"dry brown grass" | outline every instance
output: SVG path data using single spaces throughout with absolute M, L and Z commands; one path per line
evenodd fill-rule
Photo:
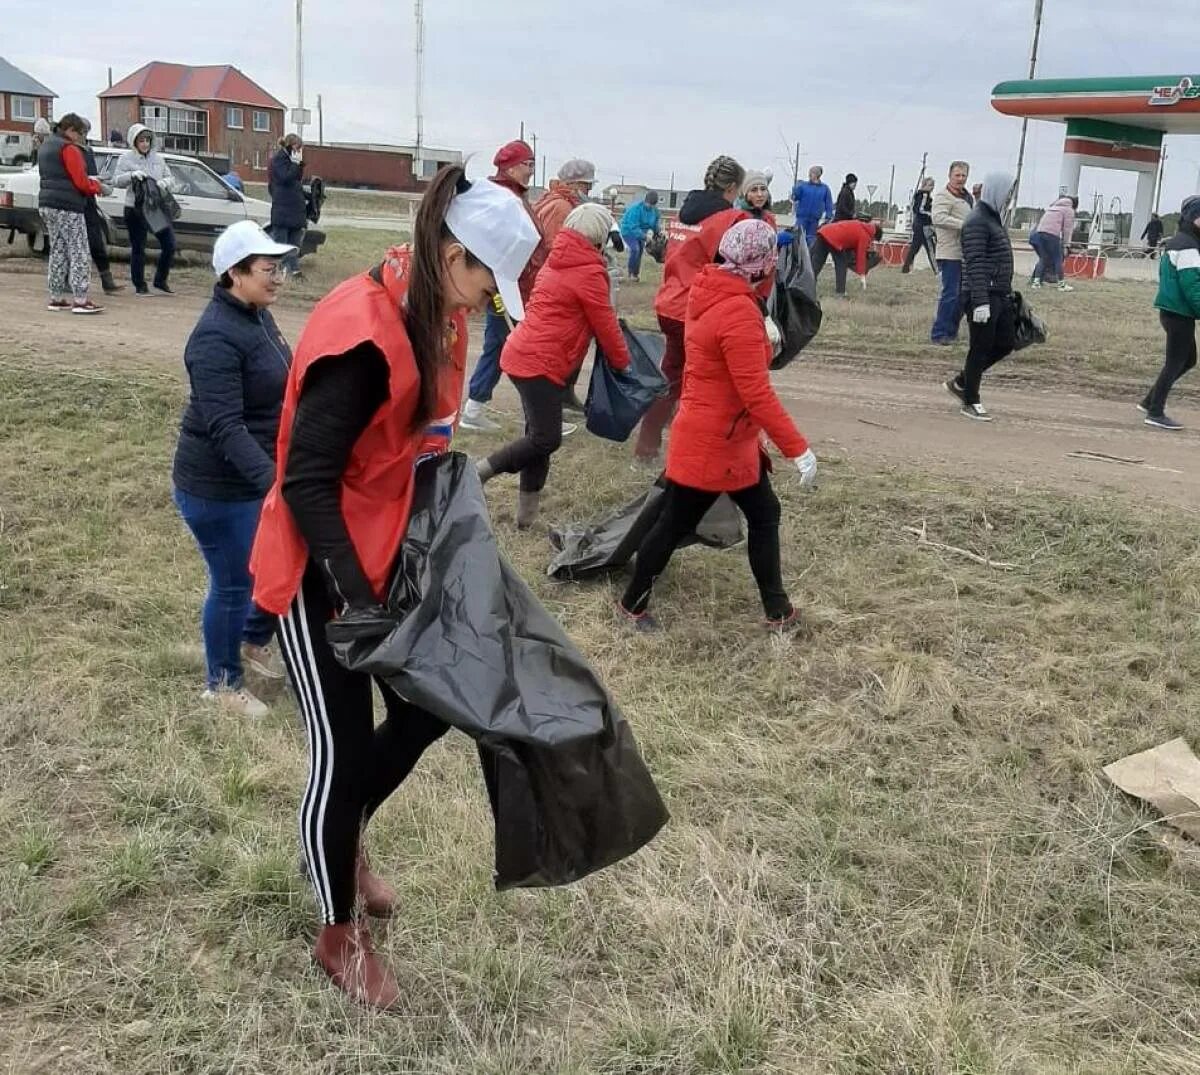
M 402 913 L 380 937 L 407 990 L 402 1014 L 377 1018 L 345 1005 L 308 964 L 312 901 L 297 873 L 294 816 L 304 768 L 302 735 L 287 699 L 260 725 L 218 718 L 200 707 L 195 637 L 203 568 L 169 501 L 169 462 L 181 398 L 176 380 L 147 371 L 137 382 L 0 368 L 0 698 L 0 1053 L 11 1072 L 386 1072 L 593 1075 L 722 1072 L 821 1073 L 1200 1073 L 1200 985 L 1190 927 L 1200 912 L 1195 858 L 1165 848 L 1149 818 L 1108 787 L 1098 768 L 1116 756 L 1195 729 L 1199 558 L 1190 521 L 1157 509 L 1025 494 L 825 461 L 823 488 L 807 498 L 784 477 L 786 570 L 813 630 L 791 645 L 764 640 L 743 552 L 686 551 L 662 581 L 656 607 L 670 629 L 651 639 L 614 634 L 608 614 L 615 584 L 558 585 L 543 577 L 550 546 L 512 528 L 512 484 L 489 486 L 498 534 L 515 562 L 595 663 L 630 717 L 674 816 L 659 840 L 634 859 L 567 891 L 492 894 L 488 816 L 470 744 L 455 735 L 433 750 L 372 829 L 375 860 L 400 886 Z M 550 519 L 588 516 L 634 492 L 624 450 L 577 435 L 557 458 L 546 501 Z M 918 546 L 904 528 L 925 519 L 932 537 L 1018 565 L 1004 573 Z

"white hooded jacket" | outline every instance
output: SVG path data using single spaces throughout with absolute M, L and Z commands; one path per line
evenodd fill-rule
M 129 208 L 135 207 L 135 193 L 131 187 L 135 173 L 140 172 L 171 189 L 173 184 L 166 161 L 154 150 L 153 133 L 148 127 L 141 124 L 134 124 L 129 129 L 127 138 L 128 148 L 118 159 L 112 180 L 113 186 L 127 190 L 125 205 Z M 136 139 L 143 133 L 149 133 L 152 139 L 150 151 L 145 155 L 140 154 L 135 147 Z

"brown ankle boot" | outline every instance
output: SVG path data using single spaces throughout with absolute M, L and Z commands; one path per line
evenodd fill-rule
M 334 984 L 358 1003 L 384 1010 L 395 1008 L 399 1001 L 399 987 L 394 975 L 387 965 L 373 950 L 369 932 L 365 924 L 353 922 L 325 926 L 318 937 L 314 951 L 315 960 L 329 976 Z
M 369 860 L 365 852 L 360 850 L 356 862 L 356 889 L 359 896 L 363 901 L 367 914 L 377 918 L 388 918 L 392 916 L 397 895 L 393 887 L 371 871 Z

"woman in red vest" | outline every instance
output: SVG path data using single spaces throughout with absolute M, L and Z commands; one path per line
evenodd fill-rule
M 372 814 L 406 777 L 426 747 L 446 732 L 446 724 L 380 685 L 387 718 L 375 727 L 371 677 L 341 668 L 325 638 L 325 626 L 334 618 L 377 611 L 407 527 L 416 462 L 425 454 L 446 450 L 456 422 L 465 368 L 466 310 L 481 310 L 499 293 L 509 311 L 523 315 L 517 280 L 538 243 L 538 231 L 520 201 L 492 182 L 469 184 L 459 166 L 440 171 L 426 194 L 415 222 L 412 246 L 393 250 L 383 264 L 340 285 L 315 307 L 300 338 L 287 383 L 277 449 L 277 477 L 265 500 L 251 561 L 257 604 L 280 617 L 280 641 L 309 735 L 309 780 L 300 809 L 302 845 L 323 921 L 314 956 L 339 988 L 359 1002 L 386 1009 L 397 1004 L 400 989 L 389 967 L 373 952 L 367 927 L 355 917 L 356 900 L 370 916 L 391 914 L 395 891 L 370 871 L 360 837 Z
M 747 542 L 750 565 L 761 596 L 768 628 L 784 629 L 798 620 L 782 581 L 779 536 L 781 508 L 769 481 L 770 464 L 759 442 L 764 433 L 799 470 L 804 488 L 815 482 L 817 462 L 807 442 L 776 395 L 768 375 L 772 352 L 755 286 L 769 277 L 776 264 L 776 231 L 763 220 L 746 220 L 732 226 L 720 241 L 717 262 L 702 268 L 691 285 L 686 324 L 687 365 L 684 371 L 681 402 L 668 447 L 663 510 L 638 549 L 634 576 L 616 609 L 621 621 L 642 631 L 658 628 L 647 610 L 654 582 L 666 567 L 678 543 L 692 531 L 722 493 L 728 493 L 747 520 Z

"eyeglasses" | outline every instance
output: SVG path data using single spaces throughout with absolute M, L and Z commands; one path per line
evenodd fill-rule
M 252 271 L 260 274 L 270 279 L 281 281 L 285 280 L 287 275 L 287 270 L 280 262 L 269 266 L 256 266 L 252 267 Z

